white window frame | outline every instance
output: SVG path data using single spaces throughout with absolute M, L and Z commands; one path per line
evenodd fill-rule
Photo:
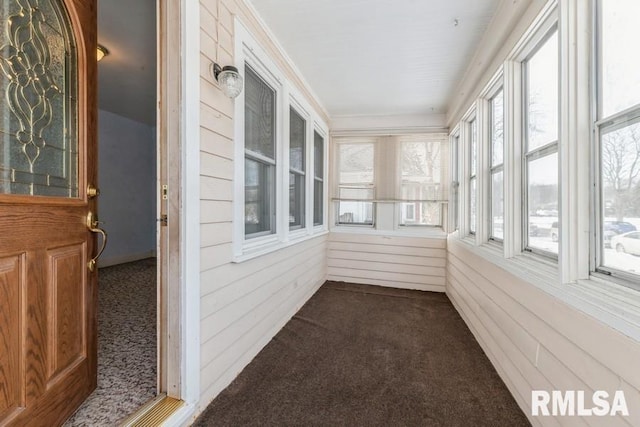
M 640 103 L 602 118 L 602 104 L 603 100 L 602 83 L 602 54 L 601 0 L 594 0 L 592 4 L 593 22 L 593 47 L 594 51 L 592 67 L 592 81 L 595 82 L 591 95 L 593 100 L 592 104 L 593 136 L 592 144 L 593 168 L 591 180 L 594 190 L 592 212 L 592 245 L 593 249 L 590 269 L 593 276 L 600 279 L 611 280 L 635 290 L 640 290 L 640 275 L 627 272 L 604 265 L 604 249 L 603 226 L 604 222 L 603 209 L 603 190 L 602 167 L 602 135 L 608 130 L 622 128 L 629 123 L 638 123 L 640 119 Z
M 524 250 L 523 227 L 526 212 L 523 208 L 522 202 L 525 192 L 523 187 L 526 181 L 523 177 L 524 170 L 523 136 L 526 131 L 524 120 L 524 95 L 523 62 L 531 55 L 554 28 L 558 27 L 558 7 L 555 1 L 550 1 L 528 30 L 479 93 L 478 97 L 463 115 L 451 134 L 452 142 L 454 137 L 459 135 L 461 145 L 458 165 L 462 179 L 460 186 L 460 236 L 469 243 L 478 246 L 489 243 L 502 252 L 502 258 L 512 258 L 533 259 L 545 266 L 546 276 L 557 274 L 558 264 L 556 260 L 535 254 Z M 489 101 L 501 88 L 504 92 L 504 153 L 503 157 L 504 189 L 504 237 L 502 241 L 502 250 L 495 240 L 489 241 L 490 227 L 490 187 L 491 171 L 489 154 L 490 150 Z M 469 124 L 475 117 L 478 127 L 476 207 L 477 211 L 476 234 L 470 233 L 470 159 L 470 129 Z
M 502 253 L 489 244 L 475 246 L 473 240 L 465 237 L 464 229 L 450 239 L 452 245 L 465 245 L 474 255 L 503 269 L 521 280 L 524 287 L 530 286 L 534 291 L 547 293 L 559 301 L 637 341 L 640 337 L 637 321 L 640 317 L 640 291 L 621 278 L 613 277 L 596 271 L 595 240 L 600 221 L 596 214 L 599 204 L 593 197 L 599 177 L 594 171 L 597 136 L 594 132 L 596 95 L 593 86 L 596 79 L 594 20 L 595 5 L 593 1 L 573 0 L 549 0 L 504 58 L 505 122 L 505 235 Z M 522 165 L 521 158 L 522 118 L 521 62 L 529 48 L 539 42 L 541 37 L 550 27 L 550 21 L 559 27 L 560 58 L 559 159 L 560 164 L 559 197 L 559 218 L 562 223 L 558 261 L 523 252 L 521 239 Z M 467 190 L 463 179 L 461 185 L 461 202 L 465 203 Z M 455 122 L 462 127 L 464 116 Z M 466 161 L 461 158 L 457 164 L 464 166 Z M 591 141 L 590 150 L 586 148 L 586 141 Z M 460 215 L 464 216 L 466 211 L 463 207 Z
M 460 184 L 460 227 L 461 235 L 474 244 L 478 244 L 476 237 L 477 228 L 479 223 L 478 206 L 478 184 L 477 180 L 479 169 L 477 164 L 479 151 L 478 140 L 479 133 L 478 124 L 478 113 L 477 101 L 475 101 L 464 115 L 459 125 L 460 142 L 459 151 L 459 166 L 460 176 L 464 178 Z M 471 182 L 474 175 L 476 180 L 476 231 L 472 232 L 471 227 Z M 472 158 L 471 153 L 472 149 L 471 142 L 472 137 L 471 126 L 474 120 L 476 124 L 476 165 L 475 174 L 472 174 L 471 162 Z
M 449 143 L 450 147 L 449 151 L 450 155 L 449 170 L 452 178 L 449 190 L 449 199 L 448 216 L 449 232 L 459 231 L 461 222 L 460 217 L 460 196 L 461 192 L 460 157 L 461 142 L 460 131 L 460 126 L 458 123 L 454 128 L 449 137 Z
M 492 220 L 491 209 L 491 181 L 492 177 L 491 158 L 491 134 L 492 126 L 491 101 L 504 87 L 504 73 L 501 66 L 480 93 L 475 105 L 475 116 L 477 120 L 477 202 L 475 243 L 479 245 L 489 242 L 496 245 L 501 245 L 504 239 L 500 240 L 491 238 L 491 224 Z M 506 121 L 503 116 L 503 143 L 506 148 Z M 504 169 L 506 155 L 503 151 L 503 163 L 495 169 Z M 503 223 L 503 233 L 506 220 L 506 204 Z
M 305 199 L 304 204 L 305 212 L 304 216 L 305 218 L 304 227 L 290 228 L 288 221 L 287 222 L 288 231 L 287 240 L 293 240 L 308 235 L 311 231 L 309 224 L 310 215 L 308 203 L 310 197 L 309 188 L 310 160 L 312 156 L 309 152 L 312 146 L 309 139 L 311 134 L 310 130 L 313 126 L 313 118 L 310 107 L 297 92 L 289 87 L 289 96 L 287 112 L 294 109 L 299 116 L 305 121 L 305 139 L 304 143 L 305 149 L 305 177 L 304 181 Z M 289 172 L 291 169 L 289 162 L 290 141 L 290 114 L 287 115 L 285 128 L 288 136 L 285 138 L 287 153 L 287 167 L 286 182 L 289 183 Z M 289 203 L 289 196 L 287 192 L 287 200 Z M 286 217 L 288 218 L 288 208 Z
M 402 204 L 403 214 L 402 216 L 404 220 L 405 220 L 415 221 L 415 205 L 416 204 L 412 203 L 403 202 Z M 409 212 L 411 212 L 410 216 Z
M 481 154 L 479 141 L 481 135 L 478 117 L 474 116 L 467 124 L 469 131 L 469 144 L 468 148 L 469 152 L 468 174 L 469 202 L 469 234 L 474 236 L 477 235 L 480 222 L 481 210 L 478 202 L 481 198 L 479 196 L 480 191 L 479 178 L 479 154 Z M 476 184 L 474 193 L 471 192 L 472 184 Z M 471 209 L 475 206 L 475 209 Z
M 324 225 L 314 226 L 309 216 L 313 208 L 313 175 L 308 165 L 313 165 L 313 133 L 315 129 L 325 140 L 323 169 L 326 178 L 328 166 L 328 126 L 296 87 L 279 68 L 240 20 L 235 19 L 235 62 L 240 74 L 245 77 L 245 63 L 276 91 L 276 153 L 275 158 L 276 174 L 275 220 L 276 226 L 276 233 L 247 239 L 245 235 L 244 214 L 245 191 L 244 184 L 244 166 L 245 148 L 244 139 L 245 117 L 244 111 L 245 105 L 243 93 L 235 99 L 234 116 L 234 160 L 233 235 L 233 262 L 242 262 L 328 232 L 326 215 L 327 209 L 327 192 L 325 183 L 323 194 Z M 306 121 L 306 152 L 305 159 L 307 163 L 305 178 L 305 227 L 294 230 L 289 230 L 289 132 L 290 108 L 294 108 Z
M 548 28 L 545 26 L 541 31 L 541 38 L 527 53 L 525 58 L 521 61 L 523 74 L 522 81 L 523 100 L 522 115 L 522 172 L 523 188 L 522 233 L 523 251 L 546 257 L 553 260 L 557 260 L 559 255 L 542 249 L 533 247 L 528 244 L 529 234 L 529 209 L 528 196 L 529 188 L 527 179 L 529 164 L 534 161 L 556 154 L 558 155 L 558 198 L 557 205 L 560 206 L 560 187 L 561 185 L 559 173 L 560 158 L 559 154 L 560 138 L 560 129 L 557 130 L 557 139 L 542 146 L 527 151 L 528 141 L 528 117 L 526 104 L 528 96 L 526 89 L 528 78 L 525 64 L 536 54 L 555 32 L 557 34 L 558 42 L 558 54 L 560 50 L 560 36 L 557 22 L 550 22 L 552 26 Z M 558 124 L 560 124 L 560 101 L 558 92 Z M 560 83 L 560 63 L 558 60 L 558 87 Z M 558 229 L 560 230 L 562 226 L 562 221 L 558 213 Z M 559 241 L 561 237 L 559 234 Z
M 313 172 L 309 174 L 310 189 L 309 198 L 311 208 L 309 225 L 315 232 L 328 231 L 328 211 L 329 207 L 328 200 L 328 176 L 329 170 L 328 166 L 329 152 L 329 134 L 328 127 L 322 122 L 315 120 L 313 123 L 311 134 L 309 141 L 310 147 L 310 166 Z M 314 185 L 316 180 L 315 173 L 315 133 L 323 138 L 323 175 L 322 180 L 323 184 L 322 205 L 322 224 L 315 224 L 315 187 Z
M 448 200 L 438 200 L 441 204 L 440 224 L 401 224 L 403 213 L 403 204 L 414 202 L 399 197 L 402 182 L 399 155 L 399 144 L 404 141 L 438 142 L 441 150 L 440 165 L 440 184 L 442 188 L 442 198 L 447 199 L 450 193 L 448 178 L 450 163 L 448 134 L 441 132 L 398 132 L 380 133 L 355 131 L 353 132 L 342 132 L 333 137 L 331 152 L 332 178 L 331 182 L 332 202 L 330 227 L 332 232 L 385 235 L 433 237 L 444 238 L 451 223 L 448 208 Z M 372 224 L 339 223 L 340 185 L 340 162 L 339 145 L 344 144 L 366 143 L 374 145 L 374 177 L 372 187 L 374 193 L 371 199 L 361 200 L 365 202 L 370 202 L 372 207 Z M 392 167 L 395 175 L 389 174 Z M 391 137 L 396 141 L 388 141 Z
M 269 227 L 266 231 L 259 231 L 247 234 L 245 222 L 245 239 L 258 239 L 263 236 L 269 236 L 277 233 L 279 226 L 277 223 L 277 198 L 278 194 L 277 175 L 279 159 L 278 134 L 281 130 L 279 129 L 278 122 L 280 118 L 277 109 L 279 95 L 280 91 L 272 86 L 272 82 L 270 82 L 256 71 L 251 64 L 245 63 L 245 78 L 249 70 L 271 90 L 273 91 L 273 112 L 274 116 L 273 121 L 274 129 L 273 142 L 273 157 L 269 157 L 259 152 L 252 150 L 245 145 L 244 154 L 244 158 L 245 168 L 247 160 L 273 168 L 273 173 L 271 185 L 267 189 L 270 194 L 267 200 L 269 201 L 269 213 L 268 217 Z M 246 187 L 245 189 L 245 207 L 246 205 Z
M 373 200 L 362 200 L 362 202 L 371 203 L 372 207 L 372 223 L 340 223 L 340 203 L 339 196 L 342 185 L 340 181 L 340 169 L 341 165 L 340 150 L 340 142 L 334 144 L 335 147 L 332 162 L 334 165 L 334 171 L 335 193 L 338 197 L 331 209 L 333 217 L 332 226 L 336 228 L 357 228 L 376 229 L 376 216 L 377 204 L 375 201 L 376 197 L 377 181 L 378 177 L 376 172 L 379 161 L 379 148 L 375 138 L 366 137 L 360 138 L 355 137 L 346 144 L 372 144 L 374 152 L 373 161 L 373 181 L 370 188 L 373 190 Z
M 442 189 L 440 192 L 443 197 L 448 197 L 449 193 L 447 185 L 448 181 L 447 177 L 450 163 L 447 159 L 450 155 L 448 151 L 447 137 L 439 135 L 434 137 L 430 135 L 425 137 L 422 135 L 416 137 L 408 135 L 405 140 L 398 141 L 399 147 L 394 147 L 397 153 L 396 166 L 397 174 L 396 179 L 397 183 L 396 194 L 401 194 L 402 176 L 401 151 L 402 150 L 401 143 L 413 140 L 417 142 L 434 143 L 438 143 L 440 151 L 440 185 Z M 448 205 L 449 199 L 446 204 L 440 201 L 440 216 L 438 224 L 402 224 L 401 220 L 406 219 L 404 213 L 404 206 L 407 204 L 415 205 L 422 202 L 419 200 L 413 201 L 407 200 L 403 200 L 396 203 L 394 223 L 394 229 L 404 231 L 412 228 L 419 229 L 446 230 L 448 226 L 446 221 L 448 220 Z
M 276 228 L 274 232 L 255 233 L 252 237 L 246 237 L 244 226 L 245 181 L 244 168 L 244 160 L 247 154 L 244 142 L 245 122 L 245 107 L 244 96 L 238 97 L 236 101 L 236 139 L 243 142 L 235 146 L 236 151 L 235 164 L 242 163 L 242 168 L 235 168 L 243 174 L 235 176 L 236 186 L 242 185 L 242 223 L 243 249 L 256 249 L 273 244 L 283 239 L 284 233 L 282 221 L 277 220 L 282 216 L 282 201 L 286 198 L 282 191 L 284 179 L 283 174 L 285 167 L 288 173 L 288 147 L 283 146 L 282 141 L 284 137 L 285 123 L 282 112 L 284 108 L 285 89 L 282 82 L 284 78 L 278 69 L 268 58 L 255 53 L 255 49 L 246 53 L 242 61 L 238 63 L 238 68 L 244 78 L 246 74 L 246 66 L 250 66 L 253 71 L 275 92 L 275 136 L 274 159 L 269 159 L 256 153 L 251 154 L 251 157 L 262 159 L 266 162 L 271 163 L 275 166 L 275 195 L 273 199 L 275 214 L 272 226 Z M 240 198 L 238 193 L 236 188 L 236 200 Z
M 500 80 L 498 84 L 491 93 L 488 100 L 489 122 L 488 131 L 489 131 L 487 148 L 486 152 L 488 156 L 487 163 L 488 168 L 487 187 L 487 207 L 488 213 L 487 217 L 489 221 L 487 233 L 487 240 L 501 245 L 504 240 L 504 219 L 505 215 L 504 198 L 504 178 L 505 174 L 504 167 L 505 160 L 504 149 L 505 142 L 504 133 L 504 90 L 502 80 L 502 75 L 500 75 Z M 493 156 L 494 152 L 493 141 L 494 121 L 493 106 L 494 100 L 502 93 L 503 103 L 503 145 L 502 162 L 493 166 Z M 494 175 L 502 173 L 503 177 L 503 239 L 493 235 L 494 220 L 493 209 L 493 194 L 494 189 L 493 180 Z

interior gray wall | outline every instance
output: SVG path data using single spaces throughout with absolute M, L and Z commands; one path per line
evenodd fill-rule
M 107 246 L 99 262 L 99 266 L 107 266 L 144 258 L 155 255 L 156 241 L 156 163 L 155 128 L 103 110 L 99 110 L 98 138 L 99 152 L 99 187 L 101 192 L 98 202 L 98 216 L 109 237 Z

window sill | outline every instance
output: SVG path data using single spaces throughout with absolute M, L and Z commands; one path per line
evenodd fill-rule
M 333 233 L 359 234 L 370 235 L 405 237 L 415 237 L 439 239 L 447 239 L 447 233 L 442 230 L 442 228 L 417 229 L 405 230 L 396 229 L 392 230 L 379 230 L 369 227 L 336 225 L 329 230 Z
M 557 264 L 538 255 L 526 253 L 521 254 L 509 259 L 504 259 L 503 248 L 490 242 L 478 246 L 474 245 L 474 239 L 463 238 L 458 241 L 473 252 L 521 279 L 541 287 L 547 286 L 551 283 L 558 284 L 560 279 Z
M 592 276 L 588 279 L 580 280 L 575 283 L 560 283 L 560 277 L 557 264 L 542 257 L 525 253 L 510 259 L 505 259 L 500 248 L 490 244 L 475 246 L 466 240 L 454 238 L 453 243 L 462 245 L 467 249 L 513 275 L 578 310 L 633 339 L 640 342 L 640 293 L 606 278 L 598 276 Z
M 315 231 L 311 234 L 303 233 L 297 233 L 289 235 L 290 240 L 285 241 L 273 239 L 257 244 L 251 244 L 247 247 L 243 247 L 242 252 L 233 256 L 232 263 L 240 263 L 269 254 L 288 247 L 322 236 L 326 235 L 330 232 L 327 230 L 320 229 Z

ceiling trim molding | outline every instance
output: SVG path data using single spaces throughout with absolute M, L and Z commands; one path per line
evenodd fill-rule
M 331 130 L 330 135 L 334 137 L 363 136 L 397 135 L 418 134 L 441 134 L 446 135 L 449 133 L 449 129 L 445 127 L 403 127 L 401 128 L 364 128 L 342 129 L 337 129 Z
M 447 132 L 446 119 L 445 114 L 409 114 L 407 115 L 381 115 L 337 116 L 332 118 L 330 125 L 331 131 L 331 135 L 335 136 L 360 135 L 377 135 L 384 134 L 393 135 L 413 133 L 424 133 Z
M 466 70 L 462 79 L 449 99 L 446 122 L 449 127 L 453 126 L 462 116 L 474 99 L 478 97 L 486 82 L 493 76 L 522 35 L 548 2 L 544 0 L 503 0 L 499 6 L 486 31 L 476 49 L 475 53 Z

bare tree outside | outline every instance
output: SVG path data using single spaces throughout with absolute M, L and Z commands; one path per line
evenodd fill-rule
M 640 124 L 637 123 L 602 135 L 602 172 L 604 192 L 604 201 L 605 216 L 615 216 L 617 221 L 623 221 L 625 217 L 634 216 L 640 216 L 640 162 Z

